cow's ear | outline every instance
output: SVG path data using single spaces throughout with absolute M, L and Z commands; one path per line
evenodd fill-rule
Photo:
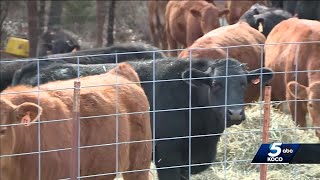
M 309 97 L 307 95 L 308 89 L 307 87 L 300 84 L 294 81 L 292 81 L 287 84 L 287 90 L 292 96 L 298 98 L 296 99 L 305 100 Z M 295 90 L 297 87 L 297 93 Z
M 191 8 L 190 13 L 195 17 L 199 17 L 197 18 L 201 17 L 201 14 L 198 10 L 192 9 Z
M 191 86 L 198 87 L 196 86 L 206 85 L 210 86 L 213 80 L 207 77 L 210 77 L 209 73 L 200 71 L 200 70 L 195 69 L 191 69 L 191 77 L 194 78 L 202 78 L 200 79 L 192 79 L 191 82 Z M 187 84 L 190 84 L 190 70 L 186 70 L 182 73 L 182 77 Z
M 26 124 L 24 125 L 29 126 L 31 122 L 33 122 L 37 120 L 38 118 L 42 113 L 42 108 L 36 104 L 28 102 L 26 102 L 20 105 L 15 107 L 14 111 L 14 115 L 15 119 L 17 122 L 21 122 L 21 124 Z
M 226 15 L 231 11 L 229 9 L 225 8 L 221 10 L 219 10 L 218 16 L 220 17 L 224 15 Z
M 248 83 L 251 83 L 256 85 L 262 83 L 262 85 L 265 85 L 268 81 L 272 79 L 273 75 L 273 71 L 267 68 L 260 68 L 248 72 L 248 76 L 247 77 Z

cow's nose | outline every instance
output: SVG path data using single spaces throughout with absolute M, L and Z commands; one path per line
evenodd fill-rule
M 242 120 L 244 110 L 242 108 L 240 109 L 228 109 L 228 114 L 230 118 L 230 120 Z

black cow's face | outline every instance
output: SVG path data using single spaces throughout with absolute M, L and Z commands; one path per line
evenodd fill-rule
M 40 45 L 39 56 L 49 55 L 50 54 L 54 54 L 67 53 L 76 51 L 80 49 L 80 47 L 74 38 L 69 35 L 63 31 L 57 30 L 53 30 L 51 31 L 47 31 L 41 38 Z
M 267 37 L 273 28 L 282 21 L 291 18 L 292 16 L 291 14 L 283 10 L 279 10 L 273 10 L 262 14 L 258 14 L 253 16 L 253 20 L 254 22 L 253 27 L 257 29 L 263 34 Z
M 282 21 L 291 18 L 292 16 L 290 13 L 284 10 L 280 9 L 276 9 L 267 7 L 258 3 L 256 3 L 247 11 L 242 15 L 240 19 L 243 21 L 247 22 L 250 26 L 258 30 L 267 37 L 268 35 L 275 26 Z
M 205 77 L 208 79 L 196 80 L 191 82 L 191 85 L 195 88 L 197 97 L 202 106 L 218 106 L 211 109 L 216 112 L 215 113 L 222 121 L 227 120 L 227 128 L 234 124 L 238 125 L 246 118 L 244 110 L 244 98 L 248 83 L 252 83 L 258 85 L 260 84 L 260 75 L 256 73 L 260 73 L 261 71 L 264 73 L 272 72 L 271 70 L 264 68 L 251 71 L 246 71 L 244 66 L 238 62 L 234 60 L 229 60 L 228 67 L 226 70 L 226 61 L 221 61 L 208 68 L 208 70 L 204 72 L 196 69 L 191 69 L 192 78 L 198 78 Z M 272 78 L 272 74 L 264 75 L 262 79 L 263 83 L 265 83 Z M 185 73 L 191 73 L 188 69 Z M 188 78 L 189 76 L 185 74 L 185 78 Z M 190 80 L 186 80 L 187 83 Z

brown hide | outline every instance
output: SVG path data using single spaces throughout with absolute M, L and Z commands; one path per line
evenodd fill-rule
M 195 48 L 211 48 L 213 49 L 193 50 L 191 52 L 193 58 L 200 58 L 219 59 L 227 57 L 227 49 L 222 47 L 232 46 L 251 45 L 253 46 L 233 47 L 228 49 L 228 57 L 237 59 L 241 62 L 246 63 L 250 70 L 261 68 L 261 55 L 262 57 L 261 47 L 253 44 L 263 44 L 265 41 L 265 37 L 261 33 L 244 22 L 235 23 L 237 24 L 221 27 L 211 31 L 195 41 L 190 47 L 179 54 L 179 58 L 189 58 L 190 49 Z M 246 95 L 245 102 L 250 102 L 254 101 L 258 99 L 260 95 L 260 85 L 249 84 L 248 91 Z
M 148 17 L 150 30 L 152 38 L 154 45 L 162 49 L 167 49 L 166 35 L 165 30 L 165 11 L 168 0 L 149 0 L 148 3 L 148 7 L 149 15 Z
M 266 1 L 262 0 L 227 0 L 229 1 L 225 1 L 225 7 L 229 9 L 231 11 L 226 15 L 227 23 L 231 25 L 237 23 L 240 18 L 246 11 L 250 9 L 251 6 L 256 3 L 266 4 Z
M 116 78 L 114 71 L 104 74 L 80 78 L 82 88 L 80 91 L 80 146 L 87 146 L 105 144 L 116 143 L 116 120 L 118 119 L 118 142 L 124 142 L 146 140 L 151 140 L 151 131 L 149 113 L 149 104 L 146 96 L 142 88 L 126 79 L 127 75 L 130 75 L 129 79 L 139 83 L 139 79 L 136 73 L 128 64 L 121 63 L 117 71 L 120 76 L 117 77 L 118 87 L 110 84 L 116 84 Z M 31 120 L 37 121 L 35 114 L 39 111 L 25 108 L 22 110 L 18 110 L 21 104 L 27 102 L 37 106 L 39 95 L 42 112 L 40 118 L 41 122 L 49 121 L 40 125 L 40 133 L 41 151 L 60 149 L 66 149 L 61 151 L 41 153 L 41 179 L 53 180 L 70 177 L 70 161 L 71 151 L 66 148 L 71 148 L 71 141 L 72 121 L 54 121 L 52 120 L 67 119 L 72 118 L 73 93 L 73 89 L 68 90 L 61 90 L 16 94 L 2 94 L 0 99 L 1 111 L 1 124 L 19 124 L 21 117 L 31 110 Z M 5 133 L 0 136 L 1 144 L 0 153 L 3 155 L 38 151 L 38 124 L 32 124 L 29 126 L 20 125 L 7 127 Z M 116 144 L 104 146 L 88 148 L 84 148 L 80 150 L 80 171 L 82 176 L 116 172 Z M 135 143 L 118 144 L 118 172 L 144 169 L 149 169 L 151 161 L 151 153 L 152 147 L 151 142 L 140 142 Z M 31 180 L 38 179 L 38 154 L 4 157 L 0 159 L 1 173 L 0 179 L 18 179 Z M 52 82 L 40 86 L 40 90 L 47 90 L 53 88 L 62 88 L 73 87 L 74 80 Z M 148 179 L 149 171 L 142 171 L 140 172 L 123 174 L 124 179 Z M 24 86 L 16 86 L 3 91 L 3 93 L 27 91 L 34 91 L 38 89 Z M 116 175 L 109 175 L 107 176 L 96 177 L 93 179 L 113 179 Z M 108 86 L 90 87 L 85 86 L 97 85 L 101 84 L 109 84 Z M 125 114 L 120 113 L 133 113 L 135 112 L 143 112 L 145 113 Z M 4 132 L 5 128 L 1 127 L 0 132 Z M 119 112 L 118 118 L 114 115 Z
M 295 75 L 297 73 L 290 73 L 287 71 L 293 71 L 320 70 L 320 42 L 317 43 L 304 44 L 296 45 L 298 44 L 266 45 L 265 48 L 265 66 L 270 68 L 275 72 L 288 72 L 283 74 L 275 74 L 271 85 L 276 89 L 272 91 L 272 99 L 281 101 L 286 100 L 295 100 L 295 85 L 290 81 L 298 81 L 297 87 L 302 87 L 297 89 L 298 94 L 296 98 L 303 100 L 318 99 L 320 98 L 320 72 L 300 72 Z M 274 43 L 297 42 L 320 41 L 320 22 L 318 21 L 290 18 L 290 19 L 283 21 L 276 26 L 274 28 L 268 36 L 265 44 Z M 320 126 L 320 103 L 315 101 L 313 102 L 309 101 L 309 107 L 307 102 L 297 102 L 297 110 L 296 115 L 297 121 L 297 125 L 304 127 L 306 126 L 306 113 L 309 111 L 310 118 L 315 126 Z M 289 107 L 294 120 L 295 115 L 295 102 L 290 102 Z M 301 92 L 299 92 L 304 90 L 307 92 L 305 96 L 300 96 Z M 291 91 L 287 87 L 288 82 L 291 82 Z M 317 134 L 320 138 L 319 130 Z
M 228 10 L 224 9 L 220 10 L 211 3 L 204 1 L 169 1 L 169 3 L 167 4 L 165 16 L 167 40 L 168 44 L 168 49 L 177 49 L 179 44 L 181 44 L 183 49 L 190 46 L 194 41 L 203 35 L 216 28 L 220 27 L 219 17 L 228 12 Z M 176 56 L 178 52 L 173 51 L 169 53 L 172 56 Z

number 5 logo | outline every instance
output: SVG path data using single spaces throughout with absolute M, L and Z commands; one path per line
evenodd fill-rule
M 274 143 L 270 146 L 272 147 L 269 147 L 270 151 L 270 153 L 268 153 L 268 156 L 274 157 L 278 156 L 281 152 L 281 148 L 279 147 L 283 144 L 281 143 Z

